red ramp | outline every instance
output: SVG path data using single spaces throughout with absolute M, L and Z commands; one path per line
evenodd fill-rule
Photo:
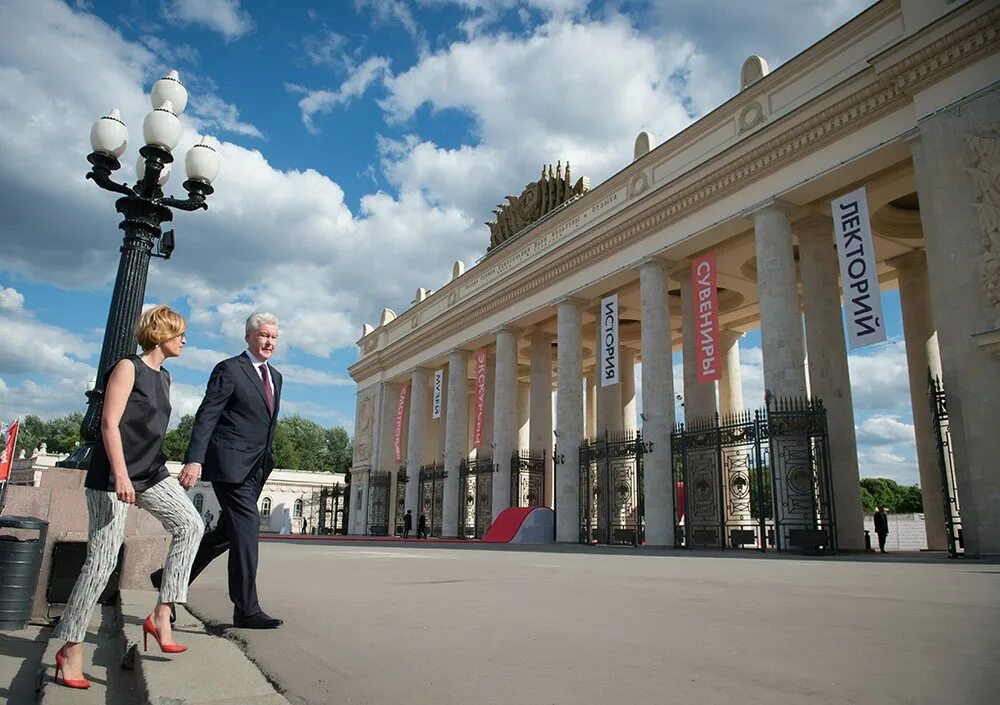
M 554 514 L 551 509 L 543 507 L 512 507 L 502 511 L 489 528 L 482 539 L 483 543 L 551 543 L 554 539 Z

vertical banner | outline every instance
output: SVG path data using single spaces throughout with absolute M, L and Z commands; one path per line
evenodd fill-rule
M 697 382 L 702 383 L 720 380 L 721 374 L 721 367 L 719 363 L 720 337 L 717 285 L 717 271 L 714 253 L 707 253 L 692 261 L 691 268 L 693 291 L 694 318 L 697 330 L 696 356 Z
M 406 404 L 410 383 L 408 382 L 401 387 L 397 404 L 396 413 L 396 421 L 394 439 L 396 462 L 400 464 L 403 460 L 402 445 L 403 421 L 406 408 Z
M 598 324 L 601 335 L 600 353 L 599 358 L 601 382 L 602 387 L 611 386 L 617 384 L 620 377 L 619 366 L 619 332 L 618 297 L 617 293 L 602 299 L 598 319 Z
M 847 315 L 847 335 L 850 349 L 855 349 L 886 340 L 881 301 L 880 289 L 871 234 L 866 189 L 862 187 L 831 202 L 845 308 Z
M 438 420 L 441 416 L 443 375 L 444 373 L 443 368 L 435 371 L 433 391 L 433 411 L 432 418 Z
M 0 447 L 0 482 L 7 481 L 10 475 L 14 456 L 19 424 L 19 419 L 13 422 L 9 427 L 4 428 L 0 424 L 0 443 L 2 443 L 2 447 Z
M 486 349 L 482 348 L 475 353 L 475 408 L 473 442 L 473 448 L 478 450 L 482 445 L 484 440 L 483 436 L 484 408 L 486 393 L 487 365 L 487 356 Z

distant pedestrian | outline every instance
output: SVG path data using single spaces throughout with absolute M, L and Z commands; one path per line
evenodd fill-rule
M 407 510 L 403 519 L 403 537 L 404 539 L 408 538 L 409 534 L 412 529 L 412 510 Z
M 418 521 L 417 534 L 417 538 L 419 539 L 428 537 L 426 516 L 424 514 L 420 514 Z
M 213 519 L 214 521 L 214 516 L 211 510 L 207 510 L 204 516 L 205 527 L 206 531 L 211 530 L 211 526 Z
M 889 531 L 888 521 L 888 517 L 885 511 L 885 507 L 877 507 L 873 518 L 875 531 L 878 537 L 879 549 L 881 553 L 886 553 L 885 548 L 886 539 Z

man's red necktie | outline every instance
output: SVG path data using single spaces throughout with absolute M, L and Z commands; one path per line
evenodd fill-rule
M 274 411 L 274 397 L 270 382 L 268 368 L 267 363 L 261 364 L 259 368 L 263 383 L 267 403 L 270 414 L 273 415 Z

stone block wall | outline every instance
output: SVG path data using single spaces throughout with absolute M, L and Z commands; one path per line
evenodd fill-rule
M 88 518 L 83 485 L 85 473 L 76 469 L 48 468 L 42 473 L 41 486 L 9 485 L 4 514 L 8 516 L 31 516 L 48 522 L 48 533 L 43 552 L 41 568 L 32 607 L 32 618 L 46 618 L 49 606 L 46 599 L 46 591 L 52 568 L 52 556 L 55 543 L 67 541 L 87 542 Z M 133 506 L 129 508 L 126 523 L 125 549 L 120 584 L 121 589 L 151 589 L 148 576 L 156 568 L 162 566 L 168 547 L 170 538 L 159 522 L 151 515 Z
M 927 550 L 926 534 L 923 514 L 902 514 L 900 515 L 888 515 L 889 531 L 886 543 L 886 551 L 914 551 Z M 864 518 L 864 528 L 869 531 L 873 550 L 877 550 L 878 545 L 877 537 L 874 530 L 873 517 L 867 514 Z

